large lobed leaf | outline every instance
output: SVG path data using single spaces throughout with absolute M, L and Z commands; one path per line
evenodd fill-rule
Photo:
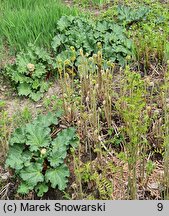
M 18 143 L 23 144 L 26 142 L 26 138 L 25 127 L 21 127 L 23 128 L 17 128 L 12 135 L 9 141 L 9 143 L 12 147 L 13 144 L 18 144 L 16 143 L 20 144 Z
M 69 176 L 69 172 L 68 167 L 64 164 L 61 165 L 61 166 L 54 168 L 56 169 L 51 169 L 47 170 L 46 175 L 45 173 L 45 177 L 46 181 L 51 183 L 52 188 L 56 188 L 58 185 L 58 189 L 60 190 L 64 190 L 66 188 L 67 180 L 68 182 L 67 177 Z
M 52 143 L 53 147 L 53 149 L 58 148 L 61 146 L 66 146 L 67 149 L 70 144 L 73 147 L 77 147 L 78 143 L 78 139 L 76 135 L 76 129 L 72 127 L 70 127 L 66 129 L 63 129 L 53 141 Z
M 59 123 L 58 120 L 58 114 L 56 113 L 48 112 L 48 114 L 46 115 L 42 115 L 44 114 L 38 115 L 38 116 L 34 122 L 37 124 L 38 124 L 42 127 L 48 127 L 52 125 L 57 125 Z
M 52 167 L 56 167 L 60 165 L 62 163 L 63 163 L 64 160 L 67 154 L 67 152 L 66 145 L 65 147 L 62 143 L 61 145 L 55 145 L 55 146 L 50 153 L 49 157 L 48 161 L 49 159 L 50 164 Z M 56 141 L 52 142 L 52 145 L 56 144 L 55 143 L 55 142 Z
M 29 193 L 30 190 L 33 190 L 34 187 L 27 184 L 28 183 L 22 182 L 19 186 L 17 192 L 24 195 Z
M 48 185 L 45 184 L 45 183 L 42 183 L 38 184 L 35 188 L 35 189 L 37 193 L 38 197 L 42 197 L 44 194 L 45 193 L 48 191 Z
M 18 92 L 18 95 L 21 96 L 27 96 L 31 93 L 31 89 L 30 84 L 26 83 L 20 83 L 17 88 Z
M 25 168 L 20 171 L 20 176 L 22 180 L 26 182 L 27 185 L 32 186 L 33 186 L 33 187 L 37 185 L 37 183 L 42 182 L 44 181 L 44 177 L 42 173 L 42 168 L 43 170 L 42 164 L 36 163 L 31 163 L 30 166 Z
M 50 128 L 46 128 L 46 126 L 44 129 L 43 125 L 41 128 L 38 124 L 28 124 L 26 128 L 26 132 L 27 142 L 26 144 L 30 146 L 30 150 L 32 151 L 36 151 L 41 148 L 44 147 L 50 146 L 49 145 L 51 140 L 50 133 Z
M 16 170 L 18 170 L 22 169 L 24 165 L 24 160 L 23 162 L 22 156 L 23 146 L 22 146 L 18 144 L 13 145 L 15 146 L 10 146 L 8 153 L 8 156 L 6 161 L 6 165 Z
M 50 154 L 49 160 L 52 167 L 56 167 L 60 165 L 64 160 L 67 154 L 67 150 L 69 146 L 76 148 L 78 144 L 78 138 L 75 133 L 75 128 L 71 127 L 66 129 L 65 129 L 60 132 L 59 133 L 55 139 L 53 140 L 52 145 L 52 150 Z

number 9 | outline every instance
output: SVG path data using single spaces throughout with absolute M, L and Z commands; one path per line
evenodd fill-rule
M 163 209 L 163 204 L 162 203 L 158 203 L 157 205 L 158 211 L 162 211 Z

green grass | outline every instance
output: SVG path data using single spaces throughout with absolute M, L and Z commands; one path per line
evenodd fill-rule
M 0 0 L 1 9 L 0 10 L 0 32 L 1 44 L 3 42 L 8 44 L 12 50 L 18 50 L 27 48 L 28 43 L 32 43 L 37 45 L 49 47 L 52 38 L 53 38 L 57 20 L 63 15 L 78 15 L 78 10 L 72 7 L 70 8 L 66 6 L 59 0 L 35 0 L 37 1 L 31 0 L 7 0 L 9 1 Z
M 102 6 L 103 4 L 110 3 L 110 0 L 74 0 L 72 1 L 76 4 L 80 4 L 80 5 L 85 7 L 86 6 Z

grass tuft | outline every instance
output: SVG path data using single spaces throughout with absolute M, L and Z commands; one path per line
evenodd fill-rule
M 22 0 L 12 0 L 6 1 L 0 0 L 1 9 L 0 12 L 0 38 L 7 42 L 8 45 L 13 49 L 15 48 L 17 51 L 22 49 L 26 49 L 29 43 L 32 43 L 38 45 L 49 47 L 52 38 L 53 38 L 56 25 L 58 19 L 63 15 L 77 15 L 78 13 L 76 9 L 72 7 L 71 8 L 66 6 L 59 0 L 49 0 L 47 1 L 43 0 L 39 0 L 35 1 L 31 0 L 26 1 Z

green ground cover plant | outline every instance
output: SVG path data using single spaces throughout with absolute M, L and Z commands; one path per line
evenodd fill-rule
M 10 172 L 6 181 L 0 179 L 1 188 L 0 193 L 1 198 L 36 198 L 37 196 L 41 199 L 85 199 L 116 200 L 147 199 L 158 200 L 169 199 L 169 108 L 169 87 L 168 63 L 169 55 L 169 16 L 168 12 L 169 6 L 166 1 L 148 0 L 140 1 L 130 0 L 110 1 L 80 1 L 66 1 L 66 4 L 71 5 L 70 11 L 74 10 L 73 3 L 80 5 L 80 10 L 90 10 L 93 16 L 87 17 L 83 15 L 77 16 L 67 14 L 57 18 L 54 26 L 50 26 L 50 40 L 46 43 L 40 42 L 40 36 L 33 40 L 34 44 L 28 47 L 27 42 L 17 47 L 25 46 L 27 50 L 17 51 L 16 59 L 9 64 L 3 72 L 11 80 L 18 91 L 19 95 L 30 97 L 33 101 L 27 99 L 8 92 L 7 86 L 2 88 L 0 92 L 0 144 L 3 149 L 4 159 L 7 153 L 6 167 L 1 172 Z M 41 4 L 40 11 L 46 3 L 48 8 L 55 3 L 51 0 L 47 3 L 42 0 L 32 1 L 11 0 L 2 2 L 4 7 L 9 11 L 16 9 L 21 12 L 24 7 L 26 12 L 33 9 L 38 10 L 37 5 Z M 13 106 L 15 97 L 29 106 L 21 110 L 14 111 Z M 52 78 L 54 82 L 47 93 L 47 88 Z M 63 110 L 62 117 L 55 112 L 59 109 Z M 15 189 L 19 182 L 18 194 Z M 60 191 L 64 191 L 65 195 L 59 195 Z M 37 112 L 46 114 L 37 116 Z M 2 41 L 5 45 L 5 40 L 1 37 Z M 11 49 L 15 48 L 11 42 Z M 2 15 L 5 16 L 1 7 Z M 43 30 L 47 29 L 44 24 Z M 43 100 L 39 100 L 44 96 Z
M 50 74 L 51 70 L 47 67 L 52 64 L 52 60 L 49 54 L 42 48 L 35 47 L 33 46 L 29 46 L 29 51 L 25 52 L 21 52 L 17 55 L 16 60 L 16 61 L 12 66 L 10 65 L 6 66 L 6 75 L 8 75 L 13 83 L 17 86 L 18 95 L 23 96 L 29 96 L 32 100 L 37 101 L 42 97 L 44 92 L 47 91 L 49 85 L 47 82 L 47 77 L 49 72 Z
M 56 53 L 56 56 L 58 53 L 61 59 L 65 57 L 65 52 L 69 47 L 73 46 L 77 52 L 78 57 L 80 53 L 81 48 L 86 55 L 87 52 L 89 57 L 90 56 L 98 51 L 100 46 L 102 50 L 103 58 L 112 61 L 117 62 L 124 66 L 125 62 L 125 58 L 127 55 L 132 56 L 132 41 L 127 37 L 125 29 L 117 24 L 109 21 L 95 21 L 80 17 L 67 16 L 63 16 L 57 23 L 56 35 L 52 42 L 52 47 Z
M 133 10 L 133 8 L 125 6 L 119 5 L 117 9 L 117 21 L 121 23 L 123 23 L 123 25 L 131 25 L 132 23 L 136 23 L 140 21 L 145 20 L 147 15 L 149 11 L 149 8 L 143 6 Z
M 68 168 L 64 162 L 67 155 L 67 151 L 70 147 L 75 149 L 78 145 L 78 138 L 73 127 L 70 127 L 62 130 L 56 134 L 56 127 L 59 123 L 60 111 L 55 114 L 49 113 L 46 115 L 39 115 L 33 122 L 19 128 L 18 128 L 13 132 L 9 141 L 9 148 L 8 155 L 6 161 L 6 166 L 10 168 L 14 171 L 15 176 L 20 179 L 20 184 L 18 188 L 18 193 L 23 194 L 27 194 L 31 190 L 35 190 L 40 197 L 44 195 L 48 191 L 48 187 L 56 188 L 57 186 L 59 190 L 65 190 L 67 182 L 67 177 L 69 177 L 69 172 Z
M 168 5 L 164 6 L 158 2 L 146 1 L 146 8 L 145 6 L 145 2 L 126 1 L 119 5 L 115 5 L 103 14 L 103 17 L 107 17 L 109 20 L 111 17 L 126 28 L 129 35 L 132 35 L 132 38 L 135 45 L 135 54 L 136 60 L 140 63 L 141 67 L 144 67 L 144 72 L 147 73 L 147 71 L 151 66 L 152 62 L 157 62 L 161 64 L 164 61 L 166 61 L 166 52 L 168 45 L 168 24 L 169 20 L 168 9 Z
M 9 76 L 11 80 L 15 85 L 17 87 L 18 95 L 30 97 L 32 100 L 37 101 L 41 99 L 44 93 L 48 88 L 47 78 L 51 75 L 58 74 L 59 68 L 63 69 L 66 64 L 68 69 L 73 74 L 72 68 L 77 71 L 78 65 L 84 60 L 83 55 L 91 57 L 100 50 L 101 54 L 103 56 L 102 60 L 109 60 L 109 63 L 116 62 L 123 66 L 126 64 L 126 58 L 132 56 L 132 48 L 133 50 L 132 41 L 127 36 L 124 28 L 112 22 L 102 21 L 94 21 L 90 19 L 86 19 L 85 17 L 62 16 L 57 23 L 56 35 L 53 39 L 51 46 L 54 52 L 51 54 L 44 49 L 33 45 L 29 45 L 26 52 L 19 52 L 16 57 L 15 63 L 6 67 L 5 75 Z M 94 62 L 90 65 L 93 67 L 99 66 Z M 76 75 L 79 76 L 79 75 L 76 71 Z M 78 30 L 79 34 L 76 34 Z

